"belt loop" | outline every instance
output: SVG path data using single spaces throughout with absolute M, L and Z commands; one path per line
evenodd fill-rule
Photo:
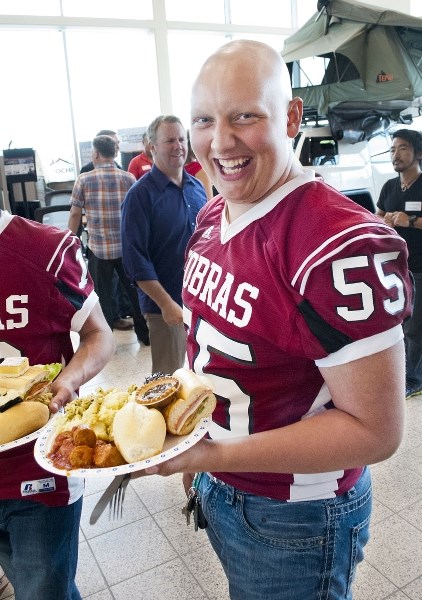
M 234 505 L 236 497 L 235 490 L 233 486 L 225 484 L 226 494 L 226 501 L 225 501 L 227 504 Z

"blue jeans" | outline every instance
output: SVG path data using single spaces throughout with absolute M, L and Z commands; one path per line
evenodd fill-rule
M 414 272 L 413 274 L 415 285 L 415 296 L 412 316 L 403 325 L 406 354 L 406 387 L 413 389 L 422 387 L 422 273 L 418 273 Z
M 342 496 L 331 499 L 303 502 L 284 502 L 244 493 L 228 485 L 212 481 L 207 474 L 203 476 L 199 486 L 203 509 L 208 522 L 207 532 L 211 543 L 221 562 L 228 579 L 231 600 L 352 600 L 352 584 L 358 563 L 363 560 L 363 549 L 369 538 L 369 525 L 371 510 L 371 479 L 367 467 L 355 487 Z
M 82 497 L 70 506 L 51 507 L 29 500 L 0 500 L 0 563 L 14 588 L 16 600 L 82 600 L 75 583 L 78 553 L 78 539 L 80 518 L 82 507 Z

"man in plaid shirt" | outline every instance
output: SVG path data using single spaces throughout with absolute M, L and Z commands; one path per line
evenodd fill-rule
M 76 181 L 72 193 L 69 227 L 75 234 L 80 222 L 83 210 L 85 210 L 89 240 L 88 267 L 94 283 L 104 315 L 111 329 L 113 329 L 114 316 L 113 303 L 113 277 L 116 272 L 132 304 L 135 332 L 141 342 L 149 336 L 145 321 L 140 311 L 137 293 L 130 283 L 123 269 L 120 226 L 121 222 L 121 205 L 128 190 L 136 180 L 133 175 L 117 167 L 114 162 L 116 154 L 116 142 L 111 136 L 101 135 L 94 138 L 92 145 L 92 160 L 96 169 L 92 171 L 80 174 Z

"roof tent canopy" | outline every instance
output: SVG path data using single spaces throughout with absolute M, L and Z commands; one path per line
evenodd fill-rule
M 291 74 L 294 94 L 303 98 L 306 107 L 316 109 L 320 115 L 325 115 L 340 102 L 372 102 L 384 109 L 392 106 L 397 113 L 410 105 L 420 105 L 422 94 L 422 20 L 397 12 L 378 9 L 353 0 L 322 0 L 316 4 L 317 12 L 304 26 L 286 40 L 281 54 L 288 65 Z M 316 63 L 315 56 L 320 58 L 320 79 L 315 83 Z M 311 67 L 306 72 L 306 62 L 311 63 Z

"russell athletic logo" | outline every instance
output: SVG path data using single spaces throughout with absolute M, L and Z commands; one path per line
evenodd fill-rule
M 30 481 L 25 481 L 21 483 L 21 493 L 22 497 L 29 496 L 40 493 L 52 492 L 56 489 L 55 480 L 56 478 L 52 477 L 43 479 Z

